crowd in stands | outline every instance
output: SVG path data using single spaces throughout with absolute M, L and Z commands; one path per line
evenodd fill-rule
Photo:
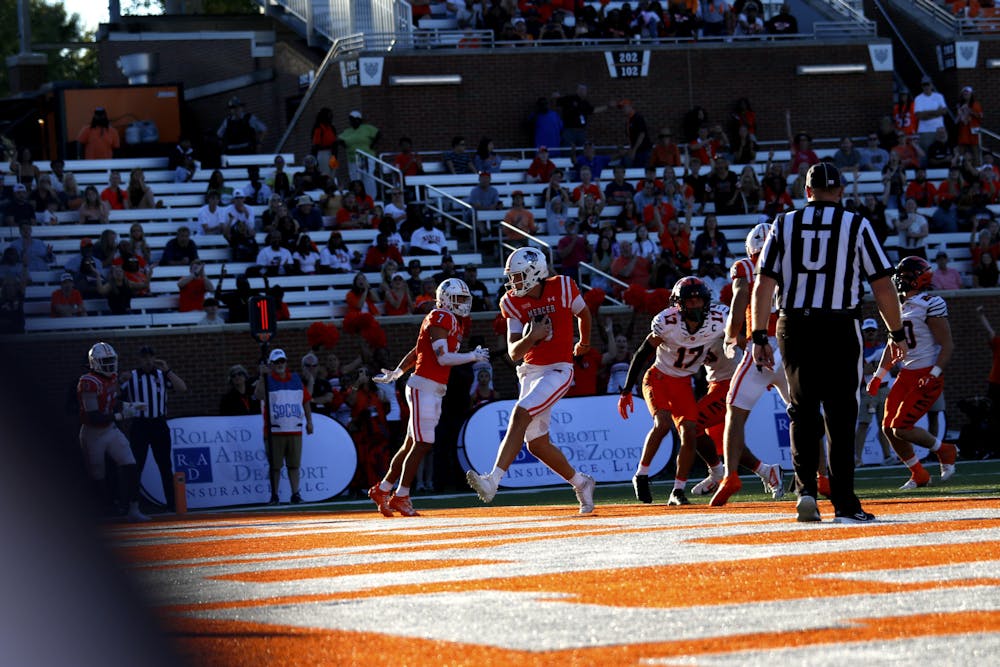
M 51 246 L 32 236 L 33 227 L 77 220 L 83 224 L 108 225 L 112 211 L 157 209 L 166 205 L 137 167 L 124 176 L 112 168 L 104 188 L 81 186 L 58 158 L 43 173 L 27 149 L 10 156 L 8 181 L 0 195 L 2 224 L 19 229 L 19 236 L 6 246 L 2 266 L 7 298 L 2 312 L 17 311 L 31 272 L 61 271 L 49 312 L 54 317 L 82 316 L 90 299 L 105 300 L 104 312 L 129 314 L 132 299 L 148 295 L 158 267 L 190 267 L 177 281 L 178 311 L 213 309 L 205 321 L 244 321 L 238 302 L 249 297 L 247 278 L 265 277 L 279 290 L 282 275 L 353 274 L 344 302 L 348 311 L 401 314 L 425 312 L 437 282 L 449 276 L 470 276 L 477 310 L 496 309 L 498 294 L 477 278 L 474 264 L 459 272 L 449 254 L 467 239 L 415 200 L 418 190 L 405 180 L 423 174 L 432 154 L 416 152 L 411 137 L 401 137 L 387 159 L 404 177 L 396 187 L 379 187 L 357 168 L 356 150 L 375 151 L 382 134 L 355 110 L 348 115 L 348 127 L 338 133 L 330 109 L 322 109 L 312 128 L 312 151 L 292 170 L 278 154 L 270 166 L 250 165 L 241 179 L 215 168 L 205 181 L 192 143 L 183 138 L 171 152 L 169 170 L 175 183 L 195 183 L 204 199 L 172 239 L 152 250 L 138 221 L 123 239 L 112 229 L 80 239 L 79 253 L 57 259 Z M 820 159 L 807 132 L 795 130 L 787 112 L 788 160 L 777 160 L 758 145 L 756 115 L 747 99 L 738 100 L 726 120 L 713 122 L 702 107 L 691 109 L 677 128 L 664 127 L 653 137 L 629 99 L 592 107 L 581 84 L 574 95 L 540 98 L 534 118 L 537 151 L 519 179 L 510 180 L 504 158 L 490 137 L 482 136 L 472 151 L 460 135 L 436 157 L 441 170 L 460 178 L 478 173 L 478 182 L 459 196 L 477 213 L 469 223 L 481 240 L 500 239 L 510 247 L 549 239 L 556 269 L 576 278 L 583 261 L 599 269 L 587 283 L 620 298 L 626 287 L 668 288 L 680 277 L 697 273 L 721 293 L 732 254 L 719 221 L 730 215 L 776 215 L 804 198 L 804 173 Z M 891 111 L 861 140 L 843 136 L 837 149 L 823 156 L 853 177 L 845 204 L 866 214 L 893 257 L 913 254 L 935 258 L 941 268 L 940 284 L 950 286 L 997 286 L 1000 229 L 990 206 L 997 203 L 1000 175 L 993 153 L 980 150 L 978 132 L 984 111 L 972 88 L 965 87 L 951 108 L 926 76 L 918 96 L 902 90 Z M 255 148 L 265 129 L 232 97 L 218 137 L 238 149 Z M 587 139 L 586 117 L 618 107 L 626 117 L 621 145 L 603 150 Z M 228 247 L 228 261 L 242 265 L 235 290 L 209 279 L 198 250 L 200 242 Z M 957 273 L 927 240 L 930 234 L 968 233 L 969 264 Z M 99 109 L 80 136 L 86 154 L 100 157 L 115 149 L 103 130 L 106 113 Z M 346 244 L 343 234 L 349 230 L 371 230 L 371 245 Z M 424 275 L 419 256 L 433 256 L 441 271 Z M 519 188 L 501 193 L 492 178 L 501 173 Z M 948 114 L 955 118 L 953 132 L 944 123 Z
M 656 41 L 663 39 L 695 39 L 715 37 L 735 37 L 752 38 L 767 35 L 796 35 L 799 30 L 797 19 L 791 14 L 789 5 L 784 4 L 772 16 L 766 17 L 764 4 L 757 0 L 638 0 L 634 2 L 586 2 L 582 0 L 554 0 L 550 2 L 531 2 L 512 0 L 432 0 L 413 4 L 413 15 L 419 26 L 422 18 L 451 20 L 458 29 L 491 31 L 495 40 L 509 43 L 577 39 L 606 39 Z M 475 46 L 474 42 L 468 39 L 464 46 Z

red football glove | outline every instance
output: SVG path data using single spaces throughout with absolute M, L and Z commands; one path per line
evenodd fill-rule
M 631 393 L 624 393 L 619 396 L 618 407 L 619 413 L 622 418 L 628 420 L 630 412 L 634 412 L 633 397 Z
M 927 395 L 930 395 L 941 391 L 943 387 L 943 379 L 939 376 L 928 374 L 919 379 L 917 385 L 920 390 Z
M 880 377 L 873 377 L 868 384 L 866 388 L 867 393 L 871 396 L 875 396 L 878 394 L 882 380 Z

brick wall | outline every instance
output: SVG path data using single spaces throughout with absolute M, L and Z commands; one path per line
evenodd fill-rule
M 63 413 L 67 390 L 85 370 L 87 350 L 94 342 L 102 338 L 116 347 L 123 370 L 135 367 L 140 346 L 150 344 L 190 386 L 189 393 L 172 395 L 170 402 L 171 414 L 178 416 L 216 413 L 219 398 L 226 389 L 226 372 L 231 365 L 240 363 L 252 369 L 259 357 L 258 348 L 246 331 L 204 332 L 190 329 L 177 331 L 109 332 L 100 337 L 90 334 L 57 334 L 8 337 L 1 341 L 12 377 L 23 378 L 23 395 L 32 397 L 32 404 L 53 406 L 53 419 L 62 419 L 70 431 L 75 417 Z M 961 422 L 961 414 L 956 405 L 959 399 L 985 393 L 991 357 L 974 308 L 982 304 L 994 327 L 1000 332 L 1000 290 L 976 290 L 947 298 L 955 347 L 954 358 L 945 375 L 948 419 L 954 428 Z M 386 327 L 392 363 L 401 358 L 414 342 L 419 318 L 408 318 Z M 299 358 L 307 352 L 305 332 L 308 323 L 287 323 L 280 331 L 275 345 L 283 348 L 297 367 Z M 477 316 L 471 336 L 482 336 L 487 347 L 498 350 L 502 342 L 493 334 L 491 316 Z M 516 381 L 510 368 L 496 362 L 496 387 L 505 398 L 516 394 Z M 343 363 L 354 359 L 359 353 L 359 338 L 344 333 L 335 351 Z M 628 325 L 631 313 L 627 308 L 605 308 L 600 317 L 611 316 L 620 328 Z M 640 316 L 635 319 L 631 343 L 634 347 L 642 340 L 648 328 L 649 316 Z M 598 343 L 595 321 L 594 344 Z M 609 421 L 618 418 L 608 414 Z

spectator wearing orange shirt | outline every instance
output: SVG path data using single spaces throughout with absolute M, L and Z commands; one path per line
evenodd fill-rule
M 357 196 L 353 192 L 345 191 L 342 198 L 341 206 L 336 212 L 334 229 L 355 229 L 360 228 L 367 217 L 361 213 L 357 200 Z
M 925 153 L 923 149 L 919 144 L 917 135 L 905 135 L 901 132 L 897 132 L 898 144 L 889 153 L 898 155 L 901 164 L 904 169 L 915 169 L 920 166 L 924 157 Z
M 317 160 L 319 170 L 327 176 L 332 176 L 334 171 L 331 158 L 335 156 L 337 140 L 337 132 L 333 122 L 333 113 L 331 109 L 323 106 L 317 114 L 312 130 L 311 147 L 310 152 Z
M 71 273 L 62 273 L 60 288 L 54 291 L 51 296 L 50 311 L 52 317 L 87 316 L 81 292 L 74 287 L 74 279 Z
M 214 284 L 206 275 L 203 261 L 196 259 L 191 262 L 189 273 L 179 279 L 177 283 L 179 290 L 179 302 L 178 311 L 183 312 L 202 310 L 206 295 L 214 291 Z
M 531 182 L 547 182 L 556 168 L 555 163 L 550 160 L 548 149 L 546 145 L 539 145 L 537 155 L 532 161 L 526 173 L 526 181 Z
M 90 125 L 81 129 L 77 137 L 78 151 L 78 156 L 86 160 L 103 159 L 113 159 L 115 150 L 120 147 L 120 138 L 116 129 L 111 128 L 106 110 L 102 107 L 96 107 Z
M 898 92 L 897 102 L 893 107 L 893 113 L 892 120 L 897 133 L 901 132 L 905 136 L 916 133 L 917 129 L 917 120 L 914 108 L 914 103 L 908 89 L 904 88 Z
M 359 272 L 355 277 L 352 283 L 352 287 L 348 291 L 346 295 L 346 304 L 348 313 L 352 312 L 369 313 L 376 317 L 379 313 L 374 298 L 375 290 L 371 288 L 367 278 L 363 272 Z
M 100 196 L 101 200 L 106 201 L 111 210 L 122 210 L 130 208 L 128 192 L 121 187 L 121 176 L 118 172 L 112 171 L 109 174 L 109 185 L 102 191 Z
M 914 180 L 909 183 L 905 192 L 905 199 L 914 198 L 919 206 L 924 207 L 936 206 L 938 200 L 938 193 L 937 189 L 932 182 L 928 181 L 926 175 L 926 169 L 917 167 Z
M 533 213 L 524 207 L 524 194 L 519 190 L 512 192 L 512 206 L 505 215 L 504 222 L 516 228 L 522 232 L 534 235 L 537 229 Z M 503 234 L 509 241 L 516 242 L 524 242 L 524 236 L 517 231 L 504 227 Z
M 620 246 L 620 255 L 612 261 L 611 268 L 612 276 L 632 286 L 648 288 L 652 265 L 648 259 L 634 254 L 632 244 L 623 242 Z M 619 297 L 623 291 L 620 287 L 616 287 L 616 292 Z
M 385 292 L 384 307 L 385 315 L 405 315 L 410 314 L 413 310 L 413 301 L 408 288 L 404 275 L 401 273 L 396 273 L 390 280 L 388 288 Z
M 665 128 L 660 131 L 657 142 L 653 149 L 650 157 L 649 166 L 656 167 L 677 167 L 682 165 L 679 148 L 675 142 L 672 130 Z
M 692 251 L 689 226 L 674 218 L 666 224 L 666 233 L 660 233 L 661 246 L 671 257 L 675 266 L 686 274 L 690 274 L 692 267 Z
M 978 132 L 982 124 L 983 114 L 983 107 L 975 97 L 973 87 L 965 86 L 961 90 L 956 112 L 957 139 L 956 143 L 964 149 L 972 149 L 976 164 L 980 164 L 981 158 Z
M 404 136 L 399 139 L 398 145 L 400 152 L 394 157 L 394 163 L 403 175 L 404 179 L 409 176 L 416 176 L 424 173 L 422 159 L 417 153 L 413 152 L 412 145 L 412 140 L 408 137 Z
M 384 233 L 380 232 L 376 237 L 375 244 L 369 247 L 363 262 L 363 270 L 373 272 L 380 271 L 383 265 L 387 260 L 392 259 L 399 265 L 403 265 L 403 260 L 399 250 L 396 246 L 390 244 L 388 236 Z

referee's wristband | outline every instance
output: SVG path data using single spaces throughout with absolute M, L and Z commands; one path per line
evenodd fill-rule
M 769 344 L 769 340 L 768 335 L 766 329 L 753 330 L 751 335 L 752 339 L 752 342 L 756 345 L 764 346 Z
M 897 342 L 902 342 L 905 338 L 905 330 L 902 328 L 892 331 L 890 331 L 889 335 L 892 341 Z

